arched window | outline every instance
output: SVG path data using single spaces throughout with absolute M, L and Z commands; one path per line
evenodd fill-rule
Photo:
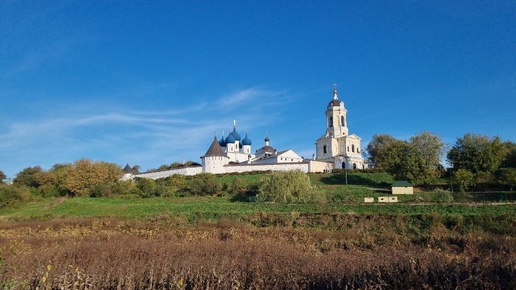
M 323 153 L 326 154 L 327 152 L 327 148 L 325 144 L 323 147 Z
M 341 126 L 345 126 L 344 117 L 345 116 L 341 116 Z
M 357 167 L 356 163 L 353 163 L 353 169 L 356 169 Z
M 329 127 L 333 127 L 333 118 L 331 115 L 329 118 Z
M 346 163 L 344 162 L 342 162 L 342 169 L 345 169 L 346 167 Z
M 353 143 L 352 146 L 352 152 L 355 152 L 355 148 Z

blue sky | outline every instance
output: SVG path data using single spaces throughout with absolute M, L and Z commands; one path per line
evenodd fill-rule
M 198 162 L 213 140 L 213 135 L 229 128 L 237 119 L 237 129 L 243 136 L 247 128 L 255 150 L 264 145 L 265 131 L 269 134 L 272 146 L 280 150 L 291 149 L 308 158 L 315 152 L 315 140 L 325 133 L 325 108 L 332 97 L 333 83 L 337 84 L 339 98 L 346 103 L 350 133 L 362 136 L 362 148 L 366 147 L 374 134 L 389 134 L 402 140 L 424 130 L 439 134 L 449 145 L 468 131 L 516 141 L 516 2 L 510 1 L 19 1 L 0 1 L 0 169 L 12 178 L 26 167 L 38 165 L 47 170 L 55 163 L 71 162 L 83 158 L 140 166 L 145 170 L 186 159 Z

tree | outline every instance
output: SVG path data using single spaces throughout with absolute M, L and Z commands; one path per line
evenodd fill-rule
M 379 149 L 377 159 L 377 167 L 382 170 L 392 175 L 399 180 L 407 180 L 411 182 L 415 182 L 419 181 L 420 172 L 422 161 L 422 157 L 417 153 L 417 148 L 407 141 L 397 140 Z
M 389 135 L 374 135 L 372 141 L 368 144 L 367 149 L 369 156 L 369 160 L 374 163 L 375 167 L 380 170 L 391 174 L 396 178 L 418 183 L 426 183 L 440 176 L 442 172 L 441 157 L 444 153 L 445 149 L 445 145 L 440 137 L 428 131 L 424 131 L 411 137 L 409 141 L 398 140 Z
M 261 178 L 259 189 L 260 189 L 259 200 L 262 201 L 271 201 L 285 203 L 291 203 L 295 202 L 300 203 L 316 202 L 323 203 L 326 201 L 325 195 L 312 186 L 309 177 L 303 172 L 299 170 L 294 170 L 290 171 L 281 171 L 270 173 Z
M 445 152 L 445 144 L 439 136 L 427 131 L 412 136 L 410 141 L 418 155 L 419 167 L 419 172 L 417 179 L 423 182 L 428 182 L 433 179 L 438 178 L 442 174 L 441 157 Z
M 77 160 L 70 166 L 68 174 L 67 187 L 74 195 L 81 196 L 89 196 L 93 187 L 98 184 L 117 180 L 123 176 L 123 172 L 121 167 L 114 163 L 109 163 L 101 161 L 93 161 L 90 159 L 83 159 Z
M 508 186 L 511 192 L 516 185 L 516 168 L 501 168 L 497 173 L 498 178 L 500 183 Z
M 511 141 L 507 141 L 503 143 L 506 149 L 506 155 L 502 163 L 501 167 L 506 168 L 516 168 L 516 143 L 515 143 Z
M 50 170 L 38 172 L 34 176 L 35 181 L 39 184 L 39 188 L 42 192 L 44 196 L 48 196 L 65 195 L 70 193 L 67 188 L 68 176 L 68 170 L 71 165 L 69 164 L 55 164 Z
M 0 171 L 0 183 L 4 183 L 4 181 L 7 177 L 3 171 Z
M 34 187 L 38 187 L 40 185 L 37 181 L 34 176 L 38 173 L 42 171 L 42 169 L 39 165 L 34 167 L 28 167 L 23 170 L 17 174 L 17 175 L 13 180 L 13 184 L 20 186 Z
M 372 139 L 369 143 L 366 149 L 366 154 L 368 158 L 369 162 L 370 165 L 374 166 L 378 166 L 379 151 L 380 152 L 381 152 L 383 148 L 397 141 L 398 140 L 387 134 L 375 134 Z
M 138 174 L 140 169 L 142 168 L 138 165 L 136 165 L 132 167 L 132 170 L 134 174 Z
M 505 157 L 507 148 L 504 146 L 499 137 L 492 137 L 476 134 L 467 133 L 462 138 L 458 138 L 455 144 L 447 154 L 447 158 L 452 166 L 454 171 L 458 171 L 459 169 L 463 169 L 473 172 L 471 173 L 484 172 L 494 173 L 498 169 Z
M 471 186 L 474 184 L 474 174 L 471 172 L 465 169 L 460 169 L 458 170 L 452 174 L 450 181 L 453 185 L 455 185 L 459 187 L 460 192 L 464 192 L 466 190 Z

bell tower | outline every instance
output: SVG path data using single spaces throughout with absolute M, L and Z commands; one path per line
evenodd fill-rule
M 347 111 L 344 106 L 344 102 L 340 101 L 337 95 L 336 84 L 334 84 L 333 99 L 329 103 L 327 107 L 326 114 L 327 125 L 326 134 L 332 137 L 339 137 L 348 135 L 349 129 L 348 131 L 346 116 Z

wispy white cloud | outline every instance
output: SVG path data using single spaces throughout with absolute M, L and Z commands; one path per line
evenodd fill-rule
M 171 110 L 136 110 L 131 108 L 123 110 L 119 107 L 104 108 L 100 111 L 84 110 L 77 112 L 54 112 L 53 115 L 62 117 L 28 120 L 10 124 L 7 131 L 0 134 L 0 152 L 1 169 L 11 176 L 28 166 L 40 165 L 49 167 L 58 162 L 71 162 L 76 159 L 66 158 L 101 158 L 107 161 L 124 163 L 128 161 L 148 167 L 157 167 L 164 163 L 176 161 L 183 156 L 190 156 L 195 161 L 204 154 L 215 133 L 220 136 L 222 131 L 235 119 L 241 124 L 255 128 L 265 126 L 278 117 L 279 108 L 271 109 L 284 101 L 282 93 L 256 87 L 247 89 L 213 100 L 213 105 L 200 107 L 198 103 Z M 275 110 L 275 114 L 268 113 Z M 32 162 L 27 164 L 27 159 Z

